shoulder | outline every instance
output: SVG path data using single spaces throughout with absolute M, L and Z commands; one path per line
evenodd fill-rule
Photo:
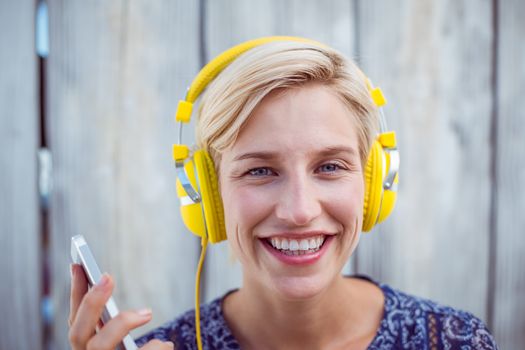
M 207 349 L 237 349 L 239 348 L 226 323 L 222 314 L 221 306 L 222 296 L 207 304 L 200 306 L 200 318 L 203 347 Z M 196 349 L 195 320 L 195 311 L 192 309 L 182 314 L 176 318 L 151 331 L 137 339 L 136 342 L 139 347 L 143 345 L 151 339 L 157 339 L 165 341 L 172 341 L 175 345 L 175 349 Z
M 374 340 L 372 349 L 378 349 L 390 346 L 406 349 L 451 349 L 455 348 L 468 349 L 497 349 L 494 339 L 483 322 L 478 318 L 468 312 L 442 305 L 430 300 L 410 295 L 383 284 L 379 284 L 385 295 L 385 305 L 384 316 L 377 335 Z

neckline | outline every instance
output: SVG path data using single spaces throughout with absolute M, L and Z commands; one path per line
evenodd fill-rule
M 368 276 L 360 274 L 356 274 L 354 275 L 345 275 L 344 278 L 357 278 L 371 282 L 379 288 L 383 294 L 384 298 L 383 309 L 383 314 L 381 320 L 377 329 L 374 337 L 367 347 L 368 348 L 375 346 L 377 346 L 376 342 L 378 342 L 381 334 L 386 326 L 386 322 L 388 311 L 387 305 L 390 305 L 391 293 L 388 289 L 386 285 L 379 283 Z M 240 349 L 240 346 L 237 340 L 233 334 L 225 319 L 223 311 L 223 302 L 226 297 L 231 294 L 239 290 L 239 288 L 235 288 L 227 292 L 220 297 L 214 300 L 212 303 L 216 303 L 216 307 L 218 314 L 219 320 L 223 325 L 226 335 L 235 341 L 235 345 Z

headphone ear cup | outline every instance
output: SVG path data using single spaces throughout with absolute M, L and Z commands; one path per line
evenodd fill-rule
M 383 189 L 383 179 L 385 171 L 384 156 L 381 144 L 376 139 L 371 148 L 365 168 L 364 181 L 365 179 L 365 192 L 363 214 L 363 218 L 362 231 L 367 232 L 371 230 L 376 223 L 378 218 L 382 203 Z
M 204 150 L 197 150 L 193 156 L 197 173 L 197 177 L 199 182 L 199 188 L 202 200 L 201 204 L 204 215 L 208 238 L 211 243 L 217 243 L 227 239 L 224 220 L 224 213 L 222 201 L 219 190 L 218 179 L 213 162 L 209 154 Z

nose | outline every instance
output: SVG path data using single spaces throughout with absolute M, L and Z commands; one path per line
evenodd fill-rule
M 288 225 L 299 226 L 306 226 L 321 214 L 322 208 L 315 185 L 312 180 L 305 175 L 296 175 L 289 178 L 284 182 L 277 201 L 276 211 L 276 215 L 278 219 L 284 222 Z

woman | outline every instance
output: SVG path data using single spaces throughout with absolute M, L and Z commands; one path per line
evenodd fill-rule
M 202 343 L 204 349 L 424 349 L 447 348 L 491 349 L 497 346 L 482 322 L 470 314 L 402 293 L 364 277 L 343 277 L 340 272 L 357 245 L 362 227 L 365 195 L 369 196 L 364 182 L 369 153 L 378 130 L 378 111 L 364 76 L 355 65 L 330 48 L 306 40 L 274 40 L 251 48 L 234 60 L 207 87 L 200 106 L 197 133 L 199 146 L 208 151 L 213 159 L 224 210 L 224 225 L 229 243 L 243 270 L 243 286 L 200 308 Z M 130 330 L 150 321 L 150 311 L 125 312 L 102 328 L 98 334 L 92 332 L 113 286 L 110 276 L 106 276 L 106 283 L 86 293 L 84 277 L 75 265 L 72 287 L 71 340 L 74 349 L 84 349 L 88 344 L 94 349 L 113 348 Z M 177 349 L 196 348 L 194 314 L 190 311 L 136 341 L 146 349 L 169 348 L 171 340 Z

